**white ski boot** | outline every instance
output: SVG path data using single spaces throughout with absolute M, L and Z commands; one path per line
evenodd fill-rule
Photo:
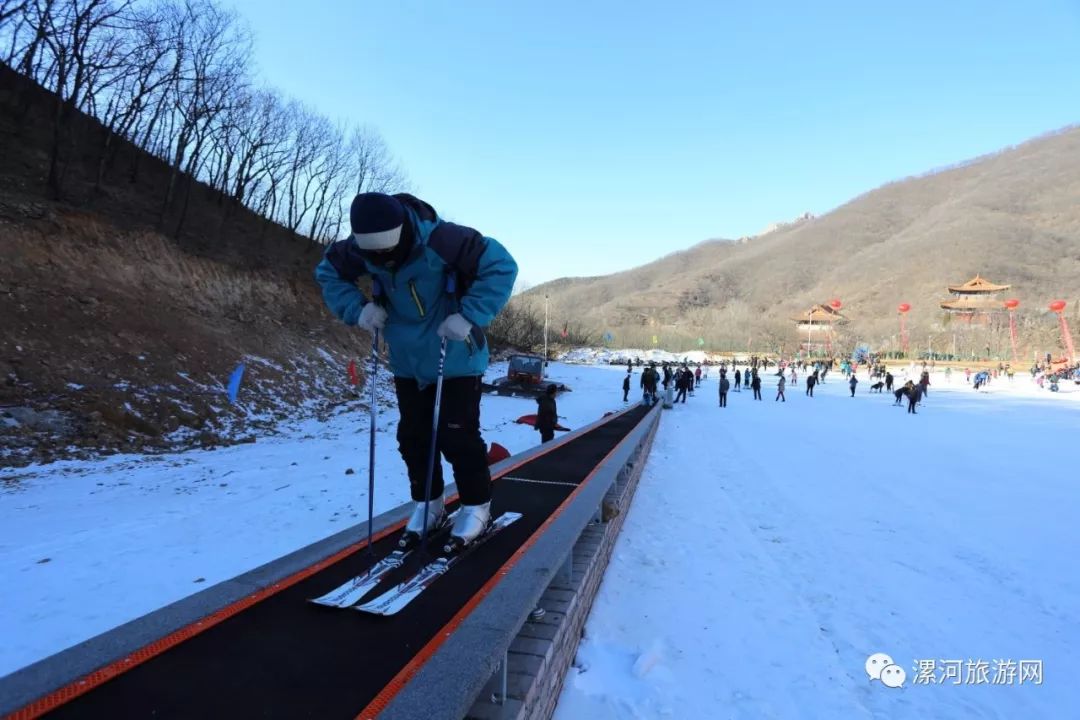
M 451 536 L 443 550 L 448 554 L 455 553 L 471 543 L 484 533 L 491 524 L 490 501 L 481 505 L 467 506 L 461 506 L 454 522 L 451 532 Z
M 407 548 L 418 542 L 424 530 L 425 504 L 427 508 L 427 531 L 428 535 L 437 530 L 445 523 L 447 515 L 443 498 L 440 496 L 426 503 L 422 501 L 415 501 L 412 514 L 398 543 L 400 548 Z

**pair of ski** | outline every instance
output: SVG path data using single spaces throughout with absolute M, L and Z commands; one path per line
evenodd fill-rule
M 339 608 L 350 608 L 366 613 L 387 616 L 395 614 L 404 608 L 443 575 L 474 550 L 500 531 L 520 518 L 521 513 L 507 512 L 497 517 L 483 533 L 466 546 L 455 551 L 438 557 L 423 566 L 409 578 L 364 604 L 357 604 L 370 592 L 376 588 L 387 574 L 402 567 L 409 556 L 415 551 L 416 547 L 395 550 L 363 573 L 326 594 L 310 601 L 325 606 Z M 452 525 L 452 514 L 438 531 L 443 532 Z

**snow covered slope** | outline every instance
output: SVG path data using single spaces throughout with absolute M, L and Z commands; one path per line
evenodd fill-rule
M 1080 662 L 1080 573 L 1073 555 L 1080 544 L 1080 496 L 1073 439 L 1080 415 L 1080 394 L 1039 391 L 1027 377 L 995 381 L 987 394 L 977 394 L 959 377 L 935 377 L 929 398 L 915 417 L 892 405 L 893 397 L 869 393 L 865 374 L 853 399 L 837 373 L 809 399 L 801 386 L 788 389 L 786 403 L 775 403 L 775 378 L 766 375 L 761 403 L 748 392 L 730 395 L 727 409 L 717 408 L 715 375 L 685 404 L 665 413 L 653 449 L 562 695 L 556 718 L 890 718 L 1080 718 L 1080 688 L 1072 678 Z M 903 688 L 891 690 L 864 670 L 869 655 L 888 653 L 908 676 Z M 1009 674 L 1010 661 L 1042 660 L 1045 680 L 1041 685 Z M 936 685 L 916 684 L 916 660 L 934 660 Z M 943 679 L 947 660 L 962 660 L 959 686 Z M 978 669 L 980 659 L 988 664 L 984 683 Z
M 369 437 L 366 406 L 355 405 L 324 423 L 309 421 L 252 444 L 158 456 L 114 456 L 100 461 L 69 461 L 0 471 L 0 578 L 5 579 L 0 614 L 0 676 L 153 610 L 366 520 Z M 621 373 L 551 363 L 549 376 L 574 388 L 557 399 L 562 424 L 574 429 L 600 418 L 605 411 L 622 407 Z M 375 508 L 377 514 L 409 500 L 408 484 L 395 437 L 397 416 L 389 382 L 381 387 Z M 531 427 L 512 423 L 520 415 L 537 412 L 533 401 L 485 395 L 481 412 L 485 438 L 518 452 L 539 443 L 539 434 Z M 505 366 L 492 366 L 489 377 L 505 374 Z

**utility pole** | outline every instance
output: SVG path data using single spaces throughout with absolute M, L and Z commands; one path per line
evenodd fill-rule
M 549 316 L 549 297 L 547 293 L 545 293 L 545 313 L 544 336 L 544 357 L 542 367 L 542 377 L 546 377 L 547 373 L 548 357 L 548 338 Z

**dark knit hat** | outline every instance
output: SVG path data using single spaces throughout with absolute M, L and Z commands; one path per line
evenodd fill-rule
M 371 192 L 356 195 L 351 205 L 350 214 L 351 228 L 356 245 L 363 250 L 387 250 L 397 246 L 405 219 L 405 210 L 400 201 L 389 195 Z

